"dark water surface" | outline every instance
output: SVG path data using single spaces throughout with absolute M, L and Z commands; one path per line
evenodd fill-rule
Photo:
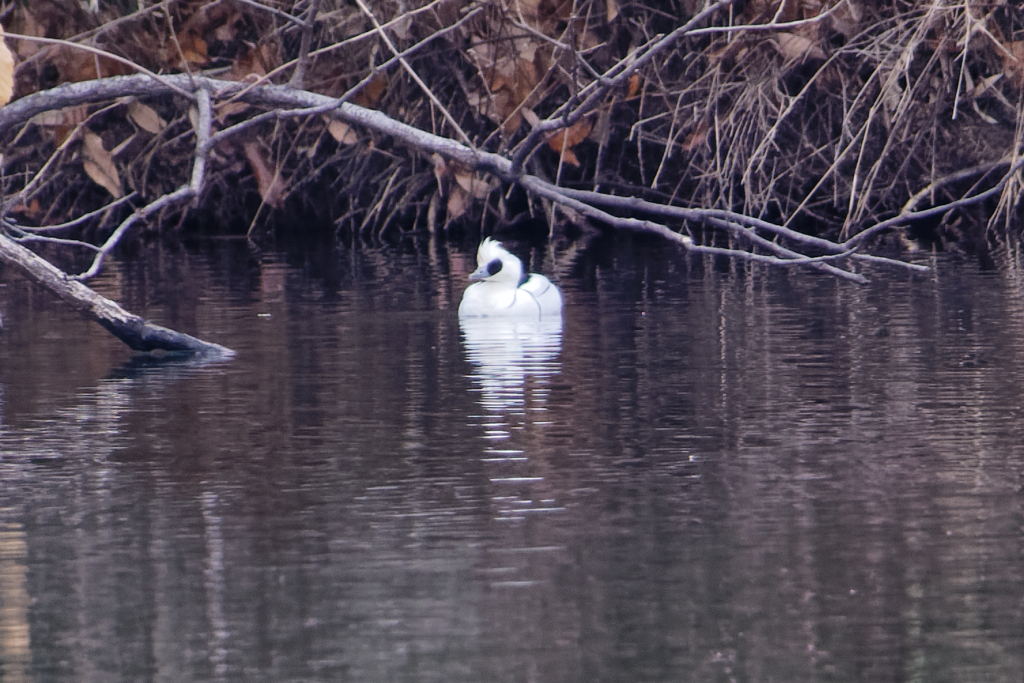
M 982 273 L 970 262 L 942 261 L 929 277 L 879 270 L 861 287 L 803 271 L 726 271 L 658 252 L 664 245 L 618 245 L 618 256 L 596 249 L 541 263 L 565 287 L 565 329 L 460 330 L 455 312 L 471 256 L 440 248 L 321 251 L 314 257 L 249 253 L 244 243 L 224 242 L 197 254 L 148 252 L 112 270 L 96 286 L 142 315 L 236 349 L 234 362 L 207 366 L 148 363 L 7 272 L 0 293 L 6 327 L 0 335 L 0 650 L 2 681 L 464 681 L 586 683 L 597 681 L 1019 681 L 1024 670 L 1024 349 L 1024 276 L 1016 266 Z

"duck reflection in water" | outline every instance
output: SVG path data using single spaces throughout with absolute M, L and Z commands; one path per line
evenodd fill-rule
M 548 393 L 546 380 L 559 372 L 562 329 L 562 297 L 557 287 L 541 274 L 525 274 L 521 261 L 501 246 L 500 242 L 487 238 L 480 245 L 477 255 L 477 270 L 469 276 L 475 283 L 466 288 L 459 310 L 460 327 L 465 341 L 467 357 L 474 366 L 473 377 L 481 392 L 481 404 L 489 413 L 502 415 L 507 419 L 509 413 L 525 412 L 527 404 L 527 383 L 531 386 L 530 409 L 542 409 Z M 507 430 L 499 428 L 492 436 L 507 437 Z

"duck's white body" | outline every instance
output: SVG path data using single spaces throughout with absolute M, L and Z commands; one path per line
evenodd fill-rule
M 459 309 L 459 318 L 492 317 L 534 319 L 561 317 L 562 299 L 559 289 L 543 275 L 534 274 L 524 277 L 521 260 L 502 247 L 500 242 L 487 237 L 480 245 L 477 255 L 478 268 L 470 276 L 470 280 L 477 281 L 465 290 Z

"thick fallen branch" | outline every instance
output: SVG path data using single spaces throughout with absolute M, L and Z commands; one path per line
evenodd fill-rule
M 41 284 L 87 317 L 99 323 L 131 348 L 138 351 L 163 351 L 196 353 L 225 359 L 235 355 L 230 349 L 211 343 L 162 327 L 130 313 L 114 302 L 100 295 L 85 285 L 70 278 L 61 270 L 4 235 L 0 235 L 0 260 L 19 268 L 35 282 Z

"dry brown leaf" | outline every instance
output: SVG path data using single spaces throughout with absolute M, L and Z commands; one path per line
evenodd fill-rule
M 563 155 L 564 161 L 577 167 L 581 164 L 573 151 L 574 147 L 584 141 L 590 133 L 593 124 L 589 118 L 583 118 L 568 128 L 561 129 L 552 134 L 547 141 L 551 149 Z
M 762 18 L 769 16 L 771 2 L 768 0 L 750 0 L 744 4 L 741 15 L 743 23 L 751 24 L 761 22 Z
M 581 52 L 588 52 L 596 50 L 606 45 L 606 41 L 595 31 L 589 28 L 585 28 L 578 40 L 578 50 Z
M 564 162 L 569 164 L 574 167 L 579 168 L 581 164 L 578 158 L 572 149 L 567 148 L 562 155 Z
M 456 184 L 451 187 L 447 200 L 447 206 L 448 220 L 454 220 L 466 213 L 471 203 L 468 193 Z
M 431 158 L 435 177 L 440 192 L 444 195 L 446 191 L 446 180 L 448 173 L 447 163 L 443 156 L 437 153 L 432 153 Z
M 14 21 L 8 25 L 12 32 L 28 36 L 39 37 L 45 37 L 45 28 L 39 25 L 34 16 L 25 7 L 17 6 L 15 13 Z M 41 45 L 33 41 L 21 40 L 16 43 L 15 51 L 21 59 L 25 60 L 34 55 L 42 49 Z
M 436 152 L 431 158 L 435 177 L 437 181 L 439 195 L 447 198 L 447 220 L 453 220 L 463 215 L 469 209 L 474 199 L 484 199 L 500 185 L 497 180 L 485 174 L 477 173 L 459 165 L 449 162 Z
M 711 51 L 709 55 L 710 64 L 718 66 L 722 70 L 728 72 L 738 63 L 742 61 L 750 51 L 750 41 L 740 36 L 728 43 L 721 49 Z
M 232 64 L 231 68 L 226 76 L 226 80 L 239 81 L 243 81 L 251 75 L 261 76 L 265 76 L 267 72 L 263 64 L 258 48 L 252 48 L 236 59 Z
M 681 147 L 684 151 L 689 152 L 701 145 L 706 141 L 710 128 L 706 121 L 701 121 L 694 130 L 689 133 L 681 144 Z
M 574 147 L 587 139 L 593 124 L 590 118 L 583 118 L 571 126 L 568 130 L 566 144 L 570 147 Z
M 70 127 L 77 126 L 86 120 L 89 115 L 89 110 L 87 105 L 81 105 L 77 106 L 69 107 L 60 110 L 61 117 L 61 121 L 60 125 Z
M 331 136 L 338 142 L 344 145 L 349 146 L 358 143 L 359 138 L 356 132 L 347 124 L 337 119 L 329 120 L 327 128 Z
M 777 43 L 779 51 L 787 60 L 794 60 L 815 59 L 824 60 L 828 58 L 817 42 L 805 36 L 789 32 L 779 32 Z
M 492 185 L 483 175 L 460 169 L 454 173 L 454 178 L 459 187 L 470 197 L 477 199 L 482 199 L 486 198 L 492 189 Z
M 42 112 L 32 117 L 28 122 L 47 130 L 44 132 L 49 135 L 56 144 L 62 144 L 81 122 L 85 120 L 88 115 L 88 111 L 85 105 L 70 107 L 59 110 Z
M 627 99 L 633 99 L 639 94 L 642 82 L 641 76 L 637 73 L 633 73 L 630 77 L 628 85 Z
M 1024 85 L 1024 41 L 1015 41 L 1004 45 L 1004 46 L 1010 54 L 1004 56 L 1003 60 L 1004 70 L 1010 78 L 1013 85 L 1019 89 Z
M 119 175 L 111 155 L 104 147 L 102 140 L 99 135 L 87 131 L 83 136 L 84 146 L 83 150 L 85 158 L 83 165 L 88 176 L 95 182 L 103 187 L 116 199 L 123 196 Z
M 406 15 L 391 24 L 390 28 L 400 40 L 406 41 L 410 39 L 411 35 L 412 21 L 412 16 Z
M 606 0 L 606 21 L 609 23 L 613 22 L 618 15 L 619 11 L 619 6 L 617 0 Z
M 229 80 L 242 81 L 254 76 L 263 77 L 282 63 L 279 42 L 270 36 L 260 44 L 251 48 L 235 60 L 226 77 Z
M 136 100 L 132 100 L 128 107 L 128 115 L 135 124 L 140 128 L 154 135 L 158 134 L 166 128 L 167 124 L 154 109 Z
M 477 91 L 471 91 L 467 93 L 467 103 L 479 114 L 485 116 L 489 116 L 488 111 L 490 107 L 491 98 Z
M 242 18 L 241 13 L 236 10 L 230 15 L 226 21 L 218 26 L 214 32 L 214 36 L 218 41 L 225 42 L 230 42 L 235 40 L 237 36 L 237 24 Z
M 12 211 L 22 216 L 35 220 L 39 220 L 45 213 L 38 199 L 34 197 L 27 205 L 23 202 L 19 203 L 12 207 Z
M 104 77 L 129 74 L 129 67 L 115 60 L 103 56 L 99 56 L 67 46 L 62 45 L 57 47 L 52 54 L 52 63 L 63 81 L 78 82 Z
M 249 105 L 240 101 L 230 101 L 216 107 L 216 117 L 219 123 L 224 123 L 229 116 L 241 113 L 249 109 Z
M 256 142 L 249 141 L 243 144 L 244 152 L 257 179 L 259 191 L 264 203 L 274 208 L 279 208 L 283 200 L 283 182 L 279 174 L 267 163 L 259 146 Z
M 781 7 L 779 0 L 751 0 L 746 3 L 741 15 L 744 19 L 744 23 L 757 24 L 764 23 L 775 18 L 778 22 L 789 22 L 797 20 L 805 6 L 813 11 L 814 0 L 782 0 Z
M 799 17 L 805 19 L 810 19 L 819 16 L 825 8 L 825 3 L 821 0 L 800 0 L 799 7 Z
M 782 22 L 790 22 L 798 20 L 801 15 L 801 9 L 804 3 L 803 0 L 783 0 L 782 6 L 777 15 L 777 21 Z
M 559 33 L 558 24 L 571 18 L 574 5 L 573 0 L 515 0 L 513 4 L 513 10 L 542 33 L 552 37 Z
M 497 123 L 503 124 L 503 131 L 506 135 L 510 135 L 517 131 L 521 125 L 522 117 L 519 111 L 514 93 L 508 89 L 503 89 L 496 94 L 492 99 L 493 108 L 490 113 L 491 118 Z
M 537 52 L 541 45 L 540 41 L 527 37 L 519 37 L 514 39 L 513 44 L 515 52 L 519 59 L 528 62 L 532 65 L 536 58 Z
M 520 37 L 508 42 L 489 41 L 482 36 L 473 36 L 472 45 L 467 51 L 476 66 L 485 85 L 477 91 L 468 94 L 469 103 L 482 115 L 503 126 L 503 132 L 508 135 L 518 130 L 523 119 L 522 112 L 536 104 L 537 95 L 534 91 L 547 69 L 539 69 L 534 61 L 539 59 L 538 50 L 542 43 L 530 38 Z M 520 8 L 525 17 L 533 8 L 529 0 L 518 0 L 526 6 Z
M 481 115 L 485 116 L 495 123 L 504 126 L 503 130 L 507 135 L 517 130 L 522 120 L 522 116 L 512 103 L 513 95 L 507 90 L 502 90 L 493 95 L 477 92 L 469 92 L 466 101 Z M 503 115 L 502 112 L 511 112 L 511 116 L 507 114 Z
M 208 63 L 209 59 L 207 49 L 207 44 L 199 34 L 193 30 L 185 30 L 178 33 L 176 37 L 185 61 L 192 65 L 202 66 Z
M 83 167 L 86 173 L 92 180 L 106 189 L 115 199 L 119 199 L 122 195 L 119 179 L 109 176 L 99 164 L 90 159 L 86 159 L 83 163 Z
M 470 46 L 466 50 L 467 53 L 473 60 L 478 69 L 482 71 L 486 68 L 491 67 L 498 58 L 496 42 L 488 41 L 484 36 L 477 34 L 472 34 L 470 41 Z
M 0 25 L 0 108 L 10 101 L 13 95 L 14 73 L 14 59 L 4 40 L 4 33 L 2 25 Z
M 379 72 L 351 99 L 354 104 L 368 108 L 375 108 L 379 103 L 387 85 L 386 78 L 383 73 Z
M 864 15 L 863 0 L 847 0 L 833 7 L 830 20 L 833 29 L 842 34 L 848 41 L 860 32 Z
M 532 23 L 536 23 L 539 15 L 540 5 L 540 0 L 516 0 L 513 4 L 514 7 L 524 18 Z

